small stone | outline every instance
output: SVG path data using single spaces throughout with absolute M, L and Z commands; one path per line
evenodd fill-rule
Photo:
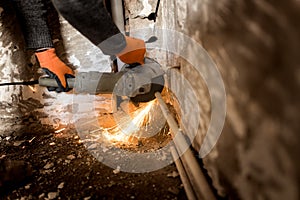
M 84 200 L 90 200 L 92 198 L 90 197 L 85 197 Z
M 167 177 L 171 177 L 175 178 L 179 176 L 178 172 L 174 171 L 170 172 L 172 173 L 167 174 Z
M 45 197 L 45 193 L 43 193 L 39 195 L 38 198 L 41 199 Z
M 67 159 L 72 160 L 76 158 L 74 155 L 69 155 L 68 154 Z
M 29 184 L 24 187 L 26 190 L 30 189 L 30 186 L 32 185 Z
M 63 182 L 59 184 L 57 188 L 60 189 L 62 189 L 64 186 L 64 182 Z
M 21 144 L 25 142 L 24 140 L 20 141 L 16 141 L 12 144 L 17 147 L 21 145 Z
M 96 149 L 98 145 L 96 143 L 91 145 L 87 148 L 89 150 Z
M 58 192 L 49 192 L 48 195 L 48 199 L 50 199 L 51 200 L 56 198 L 57 196 L 58 198 Z
M 68 164 L 72 161 L 69 160 L 65 160 L 65 163 Z
M 20 200 L 26 200 L 26 197 L 21 197 Z
M 53 146 L 55 145 L 55 142 L 52 142 L 48 145 Z
M 49 169 L 53 167 L 55 165 L 52 163 L 47 163 L 44 167 L 44 169 Z
M 114 174 L 118 174 L 120 171 L 120 166 L 116 166 L 118 167 L 114 170 L 113 171 Z

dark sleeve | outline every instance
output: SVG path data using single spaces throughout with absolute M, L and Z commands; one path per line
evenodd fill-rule
M 26 47 L 30 49 L 36 49 L 41 48 L 52 47 L 53 45 L 50 32 L 47 23 L 47 18 L 46 14 L 47 10 L 44 5 L 42 0 L 13 0 L 14 3 L 17 10 L 17 14 L 18 18 L 21 23 L 22 28 L 26 43 Z
M 126 44 L 125 38 L 123 34 L 121 34 L 117 27 L 113 22 L 112 19 L 107 11 L 103 2 L 103 0 L 52 0 L 53 4 L 59 12 L 69 23 L 103 51 L 104 54 L 110 55 L 114 55 L 118 53 L 125 48 Z

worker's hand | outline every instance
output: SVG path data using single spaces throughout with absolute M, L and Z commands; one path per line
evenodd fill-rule
M 74 73 L 72 69 L 68 67 L 65 63 L 60 60 L 56 54 L 54 48 L 53 48 L 40 52 L 36 52 L 35 55 L 36 55 L 41 67 L 50 78 L 54 78 L 57 82 L 59 87 L 57 88 L 48 87 L 48 90 L 51 91 L 62 92 L 66 92 L 70 90 L 67 83 L 66 78 L 74 77 Z
M 144 59 L 146 51 L 145 42 L 142 40 L 126 36 L 125 35 L 126 41 L 126 47 L 119 53 L 117 55 L 121 61 L 127 64 L 134 64 L 138 63 L 140 64 L 144 64 Z

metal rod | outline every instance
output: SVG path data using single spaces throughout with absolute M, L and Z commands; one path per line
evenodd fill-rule
M 155 12 L 156 18 L 157 16 L 158 10 L 159 8 L 160 0 L 158 0 L 157 3 Z
M 121 0 L 111 0 L 111 5 L 112 17 L 114 22 L 118 28 L 121 32 L 125 32 L 125 23 L 123 9 L 123 1 Z M 118 97 L 114 94 L 113 93 L 112 100 L 112 107 L 113 113 L 117 112 L 118 108 Z M 122 68 L 117 65 L 119 65 L 118 61 L 119 60 L 115 61 L 116 66 L 117 72 L 119 68 Z
M 183 135 L 176 122 L 164 101 L 162 98 L 161 94 L 157 92 L 155 95 L 158 100 L 161 109 L 174 135 L 172 135 L 174 139 L 174 143 L 178 152 L 181 156 L 183 163 L 187 172 L 191 172 L 188 174 L 191 181 L 195 186 L 195 190 L 199 191 L 200 194 L 196 194 L 198 198 L 202 196 L 205 200 L 215 200 L 216 198 L 213 193 L 199 165 L 190 148 L 189 147 L 187 148 L 188 145 Z M 175 139 L 175 135 L 176 137 L 178 139 Z M 185 153 L 183 151 L 186 149 Z
M 123 32 L 125 31 L 124 21 L 123 4 L 122 0 L 111 0 L 111 4 L 112 16 L 114 22 L 120 31 Z
M 196 200 L 196 197 L 193 190 L 187 174 L 184 168 L 176 150 L 174 147 L 172 147 L 170 148 L 174 161 L 175 159 L 175 164 L 179 173 L 182 183 L 183 183 L 186 194 L 189 200 Z

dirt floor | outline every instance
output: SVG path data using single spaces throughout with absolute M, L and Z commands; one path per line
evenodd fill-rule
M 139 173 L 141 174 L 119 172 L 103 164 L 95 159 L 84 146 L 75 129 L 66 127 L 59 132 L 51 131 L 48 133 L 31 134 L 29 133 L 21 137 L 0 137 L 0 160 L 21 160 L 30 164 L 32 168 L 32 175 L 23 181 L 17 184 L 12 182 L 23 177 L 10 177 L 13 181 L 2 188 L 0 199 L 87 199 L 179 199 L 186 199 L 185 193 L 174 163 L 160 170 L 149 173 Z

